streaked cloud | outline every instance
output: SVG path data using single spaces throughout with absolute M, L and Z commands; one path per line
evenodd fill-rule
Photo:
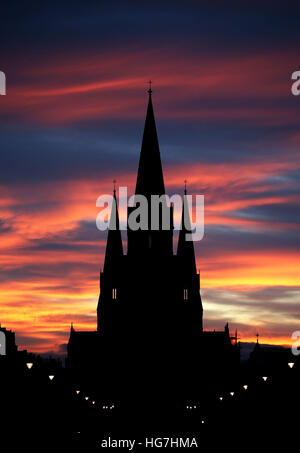
M 106 4 L 75 2 L 71 10 L 67 2 L 51 2 L 37 8 L 34 1 L 19 7 L 7 4 L 1 12 L 6 19 L 0 31 L 1 41 L 5 43 L 1 64 L 7 76 L 7 95 L 1 97 L 0 110 L 1 151 L 0 156 L 0 267 L 0 322 L 17 331 L 18 344 L 31 350 L 63 352 L 71 321 L 79 329 L 95 329 L 100 270 L 104 258 L 105 235 L 96 229 L 95 220 L 98 210 L 94 204 L 100 194 L 111 193 L 113 179 L 133 193 L 146 106 L 147 79 L 153 79 L 153 96 L 168 194 L 182 192 L 184 179 L 188 179 L 188 192 L 205 194 L 205 238 L 196 245 L 197 264 L 200 269 L 206 328 L 222 328 L 228 320 L 233 329 L 238 328 L 244 341 L 253 341 L 258 329 L 264 342 L 289 344 L 291 332 L 299 325 L 299 284 L 300 278 L 299 209 L 300 153 L 299 100 L 290 94 L 290 76 L 298 64 L 299 2 L 288 7 L 275 0 L 270 8 L 258 1 L 248 5 L 237 2 L 206 4 L 194 2 L 161 1 L 159 6 L 142 2 Z

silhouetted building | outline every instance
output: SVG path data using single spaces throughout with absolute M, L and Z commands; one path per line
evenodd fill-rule
M 127 230 L 127 255 L 123 251 L 115 189 L 111 217 L 117 229 L 109 229 L 103 270 L 100 274 L 100 294 L 97 311 L 98 319 L 97 332 L 77 332 L 72 325 L 68 347 L 68 362 L 74 383 L 90 389 L 108 401 L 121 401 L 135 406 L 140 404 L 148 408 L 157 404 L 173 407 L 184 402 L 198 400 L 222 376 L 222 383 L 226 382 L 226 374 L 238 361 L 237 348 L 232 343 L 227 325 L 223 332 L 203 332 L 203 311 L 193 241 L 186 241 L 185 235 L 188 230 L 183 223 L 184 211 L 188 209 L 185 195 L 182 213 L 182 228 L 179 233 L 177 253 L 173 253 L 173 207 L 164 207 L 170 220 L 170 229 L 163 230 L 161 217 L 157 229 L 151 229 L 150 195 L 165 195 L 165 188 L 150 88 L 149 98 L 136 184 L 135 195 L 144 195 L 149 202 L 148 219 L 148 230 Z M 138 208 L 129 206 L 128 215 Z
M 3 346 L 1 343 L 0 348 L 1 355 L 4 355 L 9 356 L 13 355 L 17 352 L 17 348 L 15 340 L 15 334 L 12 330 L 8 330 L 0 325 L 0 331 L 4 336 L 5 340 L 4 338 Z

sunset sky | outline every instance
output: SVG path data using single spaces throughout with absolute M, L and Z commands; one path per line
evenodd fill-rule
M 170 1 L 115 1 L 27 2 L 1 7 L 2 23 L 0 29 L 0 70 L 5 72 L 7 80 L 7 96 L 0 96 L 0 323 L 15 331 L 18 345 L 31 351 L 60 353 L 65 350 L 71 321 L 77 329 L 95 330 L 96 326 L 96 309 L 99 290 L 99 272 L 102 266 L 106 235 L 96 229 L 96 200 L 99 195 L 112 192 L 114 178 L 132 194 L 135 182 L 147 103 L 147 80 L 153 80 L 153 98 L 167 194 L 182 193 L 184 179 L 188 180 L 188 193 L 205 195 L 205 238 L 196 245 L 197 265 L 200 270 L 205 329 L 221 329 L 228 320 L 232 332 L 237 328 L 242 341 L 254 341 L 258 330 L 262 343 L 289 344 L 292 332 L 300 329 L 300 209 L 300 96 L 291 95 L 291 73 L 300 69 L 299 50 L 299 2 L 265 1 L 226 2 Z

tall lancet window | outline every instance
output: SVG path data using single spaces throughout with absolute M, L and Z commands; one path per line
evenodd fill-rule
M 115 300 L 117 299 L 117 290 L 118 289 L 114 288 L 112 290 L 112 299 Z
M 184 300 L 188 300 L 188 289 L 184 289 L 184 295 L 183 293 L 184 297 Z

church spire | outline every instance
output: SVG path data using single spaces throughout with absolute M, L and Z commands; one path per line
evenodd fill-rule
M 119 226 L 119 218 L 117 202 L 115 185 L 116 181 L 114 180 L 113 200 L 110 221 L 107 240 L 104 265 L 104 270 L 115 267 L 119 260 L 123 255 L 123 250 L 121 232 Z
M 196 272 L 196 262 L 195 258 L 194 245 L 192 240 L 186 241 L 186 234 L 192 232 L 191 225 L 188 205 L 187 196 L 186 181 L 184 181 L 185 184 L 183 202 L 182 211 L 181 228 L 179 234 L 177 252 L 177 256 L 183 259 L 185 269 L 189 272 Z
M 138 171 L 135 194 L 144 195 L 148 197 L 152 195 L 161 195 L 165 193 L 162 167 L 158 140 L 154 114 L 152 102 L 152 95 L 151 82 L 149 82 L 150 86 L 148 91 L 149 97 L 148 105 L 145 123 L 141 150 Z

